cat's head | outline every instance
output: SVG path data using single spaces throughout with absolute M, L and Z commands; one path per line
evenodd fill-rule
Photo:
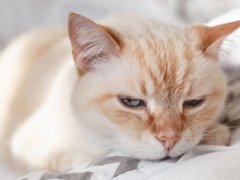
M 147 159 L 159 159 L 167 156 L 176 157 L 190 149 L 200 142 L 207 127 L 216 120 L 224 104 L 226 93 L 226 85 L 225 78 L 218 64 L 218 54 L 223 38 L 239 26 L 239 22 L 216 26 L 211 28 L 200 25 L 186 28 L 180 28 L 144 18 L 132 17 L 116 18 L 106 26 L 97 24 L 86 18 L 76 14 L 71 14 L 69 18 L 69 36 L 71 41 L 74 59 L 79 77 L 74 90 L 72 101 L 75 113 L 81 126 L 87 131 L 89 141 L 106 148 L 106 150 L 122 152 L 131 156 Z

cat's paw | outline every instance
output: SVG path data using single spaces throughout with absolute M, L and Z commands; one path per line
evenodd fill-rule
M 229 127 L 228 127 L 225 125 L 217 123 L 216 123 L 212 125 L 204 132 L 204 135 L 202 141 L 201 140 L 200 144 L 217 145 L 228 145 L 230 141 L 230 132 Z
M 66 150 L 66 151 L 59 153 L 61 152 L 55 152 L 48 158 L 47 169 L 51 170 L 64 171 L 65 171 L 78 167 L 78 168 L 85 164 L 85 163 L 90 161 L 95 158 L 91 156 L 86 155 L 88 154 L 83 154 L 80 150 L 77 152 L 76 152 L 72 150 Z
M 47 164 L 47 169 L 61 171 L 66 171 L 72 168 L 73 168 L 73 159 L 67 156 L 57 155 L 56 154 L 50 158 L 49 159 L 48 166 Z

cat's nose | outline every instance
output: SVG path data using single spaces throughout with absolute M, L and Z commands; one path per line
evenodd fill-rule
M 168 151 L 171 150 L 176 143 L 179 139 L 179 137 L 180 137 L 178 133 L 161 133 L 156 136 L 157 141 L 158 139 Z

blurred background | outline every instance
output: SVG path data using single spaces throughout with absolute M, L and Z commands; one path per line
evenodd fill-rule
M 39 26 L 48 25 L 65 25 L 67 20 L 67 16 L 69 12 L 73 11 L 89 17 L 95 20 L 97 20 L 111 13 L 118 12 L 134 12 L 164 20 L 173 23 L 178 24 L 201 23 L 205 23 L 211 19 L 232 9 L 240 7 L 240 0 L 0 0 L 0 49 L 2 49 L 8 42 L 19 34 Z

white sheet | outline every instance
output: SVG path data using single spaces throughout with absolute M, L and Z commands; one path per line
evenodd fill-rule
M 198 146 L 193 150 L 183 156 L 182 158 L 175 162 L 172 162 L 168 160 L 160 163 L 155 163 L 147 164 L 143 163 L 143 167 L 135 171 L 129 172 L 122 175 L 114 179 L 129 180 L 138 179 L 159 180 L 163 179 L 164 180 L 240 180 L 240 173 L 239 169 L 240 165 L 240 149 L 231 147 L 211 146 Z

